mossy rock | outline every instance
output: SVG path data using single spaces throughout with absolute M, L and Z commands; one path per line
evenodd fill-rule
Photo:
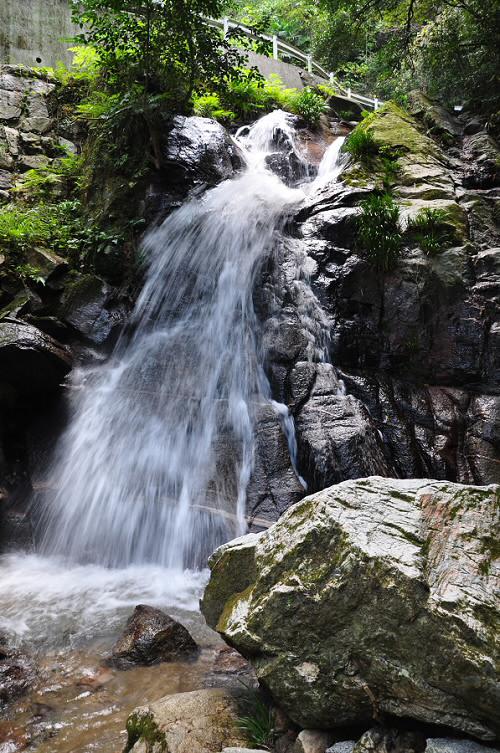
M 491 542 L 499 536 L 499 486 L 472 487 L 440 481 L 400 480 L 373 477 L 342 483 L 304 499 L 288 510 L 270 530 L 224 546 L 211 559 L 212 574 L 201 607 L 210 625 L 253 664 L 259 680 L 295 723 L 306 729 L 369 723 L 374 714 L 389 714 L 425 723 L 440 724 L 488 740 L 500 733 L 497 714 L 499 688 L 496 673 L 500 657 L 495 633 L 500 627 L 500 618 L 495 590 L 500 583 L 500 565 Z M 241 578 L 253 550 L 253 572 L 244 591 Z

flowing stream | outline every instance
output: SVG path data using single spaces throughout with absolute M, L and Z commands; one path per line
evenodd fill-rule
M 75 661 L 81 675 L 83 664 L 97 665 L 135 605 L 141 602 L 159 606 L 180 617 L 207 651 L 214 644 L 197 615 L 197 604 L 206 576 L 203 570 L 207 556 L 217 545 L 245 531 L 245 493 L 252 469 L 254 445 L 253 416 L 256 404 L 272 399 L 263 369 L 252 292 L 261 264 L 269 257 L 288 217 L 310 191 L 337 177 L 341 138 L 327 150 L 316 179 L 291 188 L 269 169 L 265 158 L 279 150 L 301 160 L 291 117 L 277 110 L 236 135 L 246 164 L 240 174 L 187 203 L 147 236 L 144 245 L 147 267 L 145 283 L 128 326 L 107 363 L 76 370 L 72 378 L 72 417 L 59 445 L 48 477 L 49 492 L 39 501 L 37 552 L 4 555 L 0 560 L 0 631 L 52 658 L 51 672 L 59 678 L 53 684 L 65 710 L 58 715 L 61 727 L 79 725 L 67 716 L 69 701 L 55 666 L 65 652 L 85 658 Z M 288 441 L 292 465 L 296 469 L 296 445 L 293 423 L 286 406 L 272 402 Z M 141 685 L 145 698 L 150 681 L 138 671 L 125 692 L 122 679 L 115 682 L 133 707 Z M 199 687 L 201 670 L 190 668 L 190 681 L 180 680 L 174 667 L 167 670 L 173 688 Z M 119 692 L 109 703 L 114 733 L 122 728 L 127 703 L 118 702 Z M 105 747 L 72 748 L 70 740 L 37 751 L 111 750 Z M 165 678 L 147 697 L 151 699 L 165 693 Z M 85 725 L 92 726 L 96 710 L 92 707 Z M 81 696 L 71 688 L 72 703 Z

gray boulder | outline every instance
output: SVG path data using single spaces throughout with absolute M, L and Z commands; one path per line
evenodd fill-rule
M 422 734 L 406 731 L 402 731 L 378 727 L 367 731 L 353 747 L 353 753 L 423 753 L 425 746 L 425 740 Z
M 496 669 L 499 658 L 495 635 L 499 626 L 497 596 L 500 570 L 494 546 L 499 528 L 499 487 L 471 487 L 445 482 L 418 480 L 397 480 L 374 477 L 339 484 L 300 501 L 265 533 L 243 537 L 218 549 L 210 559 L 211 575 L 201 605 L 208 623 L 253 664 L 259 679 L 293 721 L 304 728 L 322 729 L 369 721 L 382 713 L 447 726 L 487 740 L 494 739 L 500 730 L 497 713 L 500 691 Z
M 66 287 L 63 293 L 58 317 L 91 343 L 99 345 L 107 341 L 122 324 L 125 317 L 125 312 L 113 302 L 113 289 L 102 280 L 92 275 L 85 275 Z
M 160 610 L 146 605 L 138 605 L 129 619 L 122 635 L 112 647 L 112 656 L 108 659 L 108 663 L 121 669 L 126 669 L 136 665 L 149 665 L 161 662 L 191 659 L 198 654 L 198 647 L 185 627 Z

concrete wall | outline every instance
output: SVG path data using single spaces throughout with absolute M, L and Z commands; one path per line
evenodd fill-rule
M 308 73 L 298 66 L 287 63 L 281 60 L 277 60 L 249 51 L 247 51 L 249 65 L 257 67 L 262 75 L 267 78 L 273 74 L 278 74 L 286 87 L 302 89 L 307 85 L 314 83 L 327 83 L 325 80 Z
M 78 32 L 71 22 L 71 16 L 68 0 L 0 0 L 0 63 L 23 64 L 30 66 L 53 66 L 59 59 L 70 64 L 72 56 L 67 50 L 69 43 L 62 40 Z

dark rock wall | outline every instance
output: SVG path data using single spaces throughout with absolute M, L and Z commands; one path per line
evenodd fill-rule
M 406 248 L 397 269 L 389 274 L 378 273 L 355 251 L 356 223 L 360 201 L 374 189 L 376 176 L 359 176 L 358 167 L 351 162 L 338 184 L 329 185 L 304 204 L 290 230 L 294 237 L 281 245 L 255 296 L 263 324 L 267 369 L 275 397 L 289 406 L 295 418 L 299 455 L 299 468 L 313 491 L 343 480 L 376 474 L 403 478 L 429 477 L 475 484 L 500 481 L 499 307 L 500 281 L 500 238 L 498 224 L 498 176 L 492 173 L 494 142 L 485 133 L 462 137 L 463 125 L 447 113 L 453 146 L 425 136 L 427 125 L 402 116 L 396 109 L 380 116 L 375 137 L 401 149 L 394 193 L 400 206 L 403 222 L 422 208 L 445 208 L 453 218 L 462 244 L 431 258 L 413 246 Z M 471 140 L 487 142 L 488 152 L 472 153 Z M 320 363 L 323 352 L 328 363 Z

